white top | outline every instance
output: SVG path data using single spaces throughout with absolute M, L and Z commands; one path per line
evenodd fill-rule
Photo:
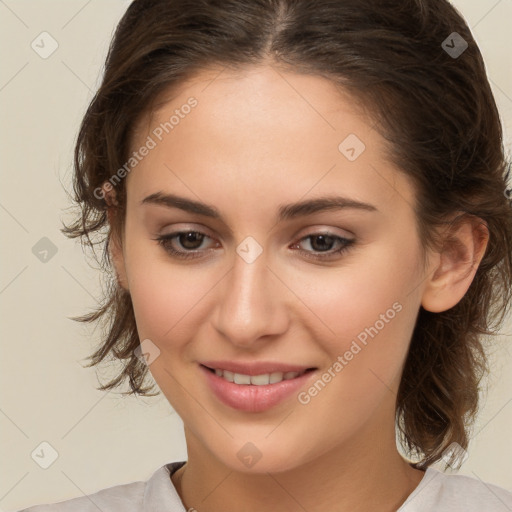
M 119 485 L 101 490 L 93 494 L 75 498 L 57 503 L 30 507 L 18 512 L 99 512 L 164 512 L 187 512 L 169 476 L 186 463 L 183 461 L 167 463 L 157 470 L 148 480 Z M 420 484 L 396 512 L 512 512 L 512 493 L 502 488 L 483 482 L 476 478 L 459 475 L 447 475 L 429 466 Z

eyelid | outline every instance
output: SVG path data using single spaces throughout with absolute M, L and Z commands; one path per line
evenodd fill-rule
M 199 223 L 192 223 L 194 224 L 186 223 L 177 223 L 172 225 L 165 226 L 159 231 L 159 235 L 164 236 L 171 234 L 175 234 L 178 232 L 190 231 L 191 232 L 199 232 L 203 234 L 208 234 L 208 236 L 212 236 L 212 230 L 203 224 Z M 165 232 L 165 228 L 173 229 L 169 233 Z
M 167 226 L 162 229 L 157 231 L 152 239 L 160 239 L 164 238 L 177 240 L 175 239 L 181 234 L 193 232 L 203 236 L 205 244 L 209 240 L 212 245 L 220 244 L 220 237 L 212 234 L 214 233 L 206 226 L 199 223 L 194 225 L 184 223 L 178 224 L 180 223 Z M 197 252 L 206 252 L 211 250 L 216 247 L 205 249 L 198 249 Z M 186 252 L 192 253 L 193 249 Z M 166 229 L 170 229 L 167 232 Z
M 300 240 L 307 236 L 320 235 L 320 234 L 347 239 L 355 238 L 356 235 L 350 231 L 341 228 L 337 228 L 323 224 L 319 224 L 315 225 L 309 226 L 304 230 L 302 230 L 295 236 Z M 342 232 L 336 231 L 338 230 Z

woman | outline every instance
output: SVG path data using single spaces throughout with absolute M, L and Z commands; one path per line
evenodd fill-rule
M 49 510 L 196 510 L 200 512 L 271 509 L 352 511 L 511 510 L 512 493 L 474 478 L 444 474 L 430 466 L 441 459 L 454 468 L 463 460 L 478 402 L 478 384 L 486 367 L 481 336 L 497 331 L 510 304 L 512 273 L 512 210 L 506 192 L 506 168 L 499 117 L 477 46 L 460 14 L 446 1 L 236 0 L 134 0 L 119 25 L 107 58 L 104 79 L 83 120 L 75 152 L 75 192 L 81 215 L 63 231 L 70 237 L 88 237 L 108 227 L 104 262 L 116 271 L 103 308 L 80 319 L 107 322 L 106 337 L 91 362 L 97 365 L 111 353 L 125 363 L 119 377 L 100 389 L 112 389 L 128 378 L 133 393 L 146 394 L 143 382 L 149 372 L 184 423 L 189 459 L 164 465 L 146 482 L 134 482 L 50 506 Z

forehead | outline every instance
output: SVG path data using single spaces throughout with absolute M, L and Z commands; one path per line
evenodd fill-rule
M 321 76 L 292 73 L 269 65 L 237 70 L 215 68 L 202 70 L 177 87 L 164 92 L 155 101 L 156 109 L 139 124 L 131 147 L 135 151 L 151 138 L 154 146 L 128 177 L 136 184 L 140 195 L 154 193 L 156 188 L 187 189 L 199 197 L 216 193 L 222 196 L 222 188 L 231 194 L 235 187 L 238 194 L 269 201 L 274 197 L 285 195 L 296 200 L 305 195 L 341 189 L 361 200 L 380 197 L 388 201 L 398 194 L 412 202 L 411 184 L 385 159 L 385 140 L 372 128 L 373 122 L 356 105 L 356 100 L 331 81 Z
M 235 69 L 224 67 L 211 67 L 199 70 L 185 80 L 167 88 L 155 98 L 151 109 L 136 126 L 138 135 L 142 135 L 147 128 L 169 120 L 169 114 L 183 106 L 191 96 L 197 98 L 204 116 L 193 116 L 201 118 L 213 116 L 220 121 L 225 120 L 242 122 L 244 126 L 255 126 L 265 112 L 279 114 L 266 119 L 268 124 L 271 120 L 274 125 L 286 124 L 289 129 L 295 125 L 289 121 L 304 119 L 311 129 L 336 129 L 328 118 L 335 112 L 351 116 L 350 122 L 354 124 L 357 116 L 361 119 L 360 123 L 371 123 L 362 110 L 356 108 L 357 99 L 333 81 L 321 76 L 312 74 L 301 74 L 280 68 L 274 65 L 259 65 Z M 311 124 L 313 113 L 317 118 L 315 123 Z M 253 116 L 247 118 L 246 114 L 252 112 Z

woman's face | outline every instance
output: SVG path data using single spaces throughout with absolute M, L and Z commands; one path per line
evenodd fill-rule
M 127 209 L 120 275 L 132 298 L 139 335 L 149 359 L 151 374 L 182 420 L 195 448 L 235 470 L 256 472 L 281 471 L 299 466 L 330 450 L 374 449 L 384 439 L 394 441 L 394 406 L 402 369 L 422 297 L 424 273 L 413 207 L 413 185 L 384 158 L 383 139 L 353 107 L 354 103 L 325 78 L 289 73 L 265 66 L 236 73 L 217 70 L 202 71 L 139 127 L 132 148 L 139 156 L 127 179 Z M 233 383 L 229 372 L 216 375 L 202 365 L 239 372 Z M 313 369 L 305 374 L 279 382 L 287 371 Z M 162 245 L 157 238 L 168 237 Z

